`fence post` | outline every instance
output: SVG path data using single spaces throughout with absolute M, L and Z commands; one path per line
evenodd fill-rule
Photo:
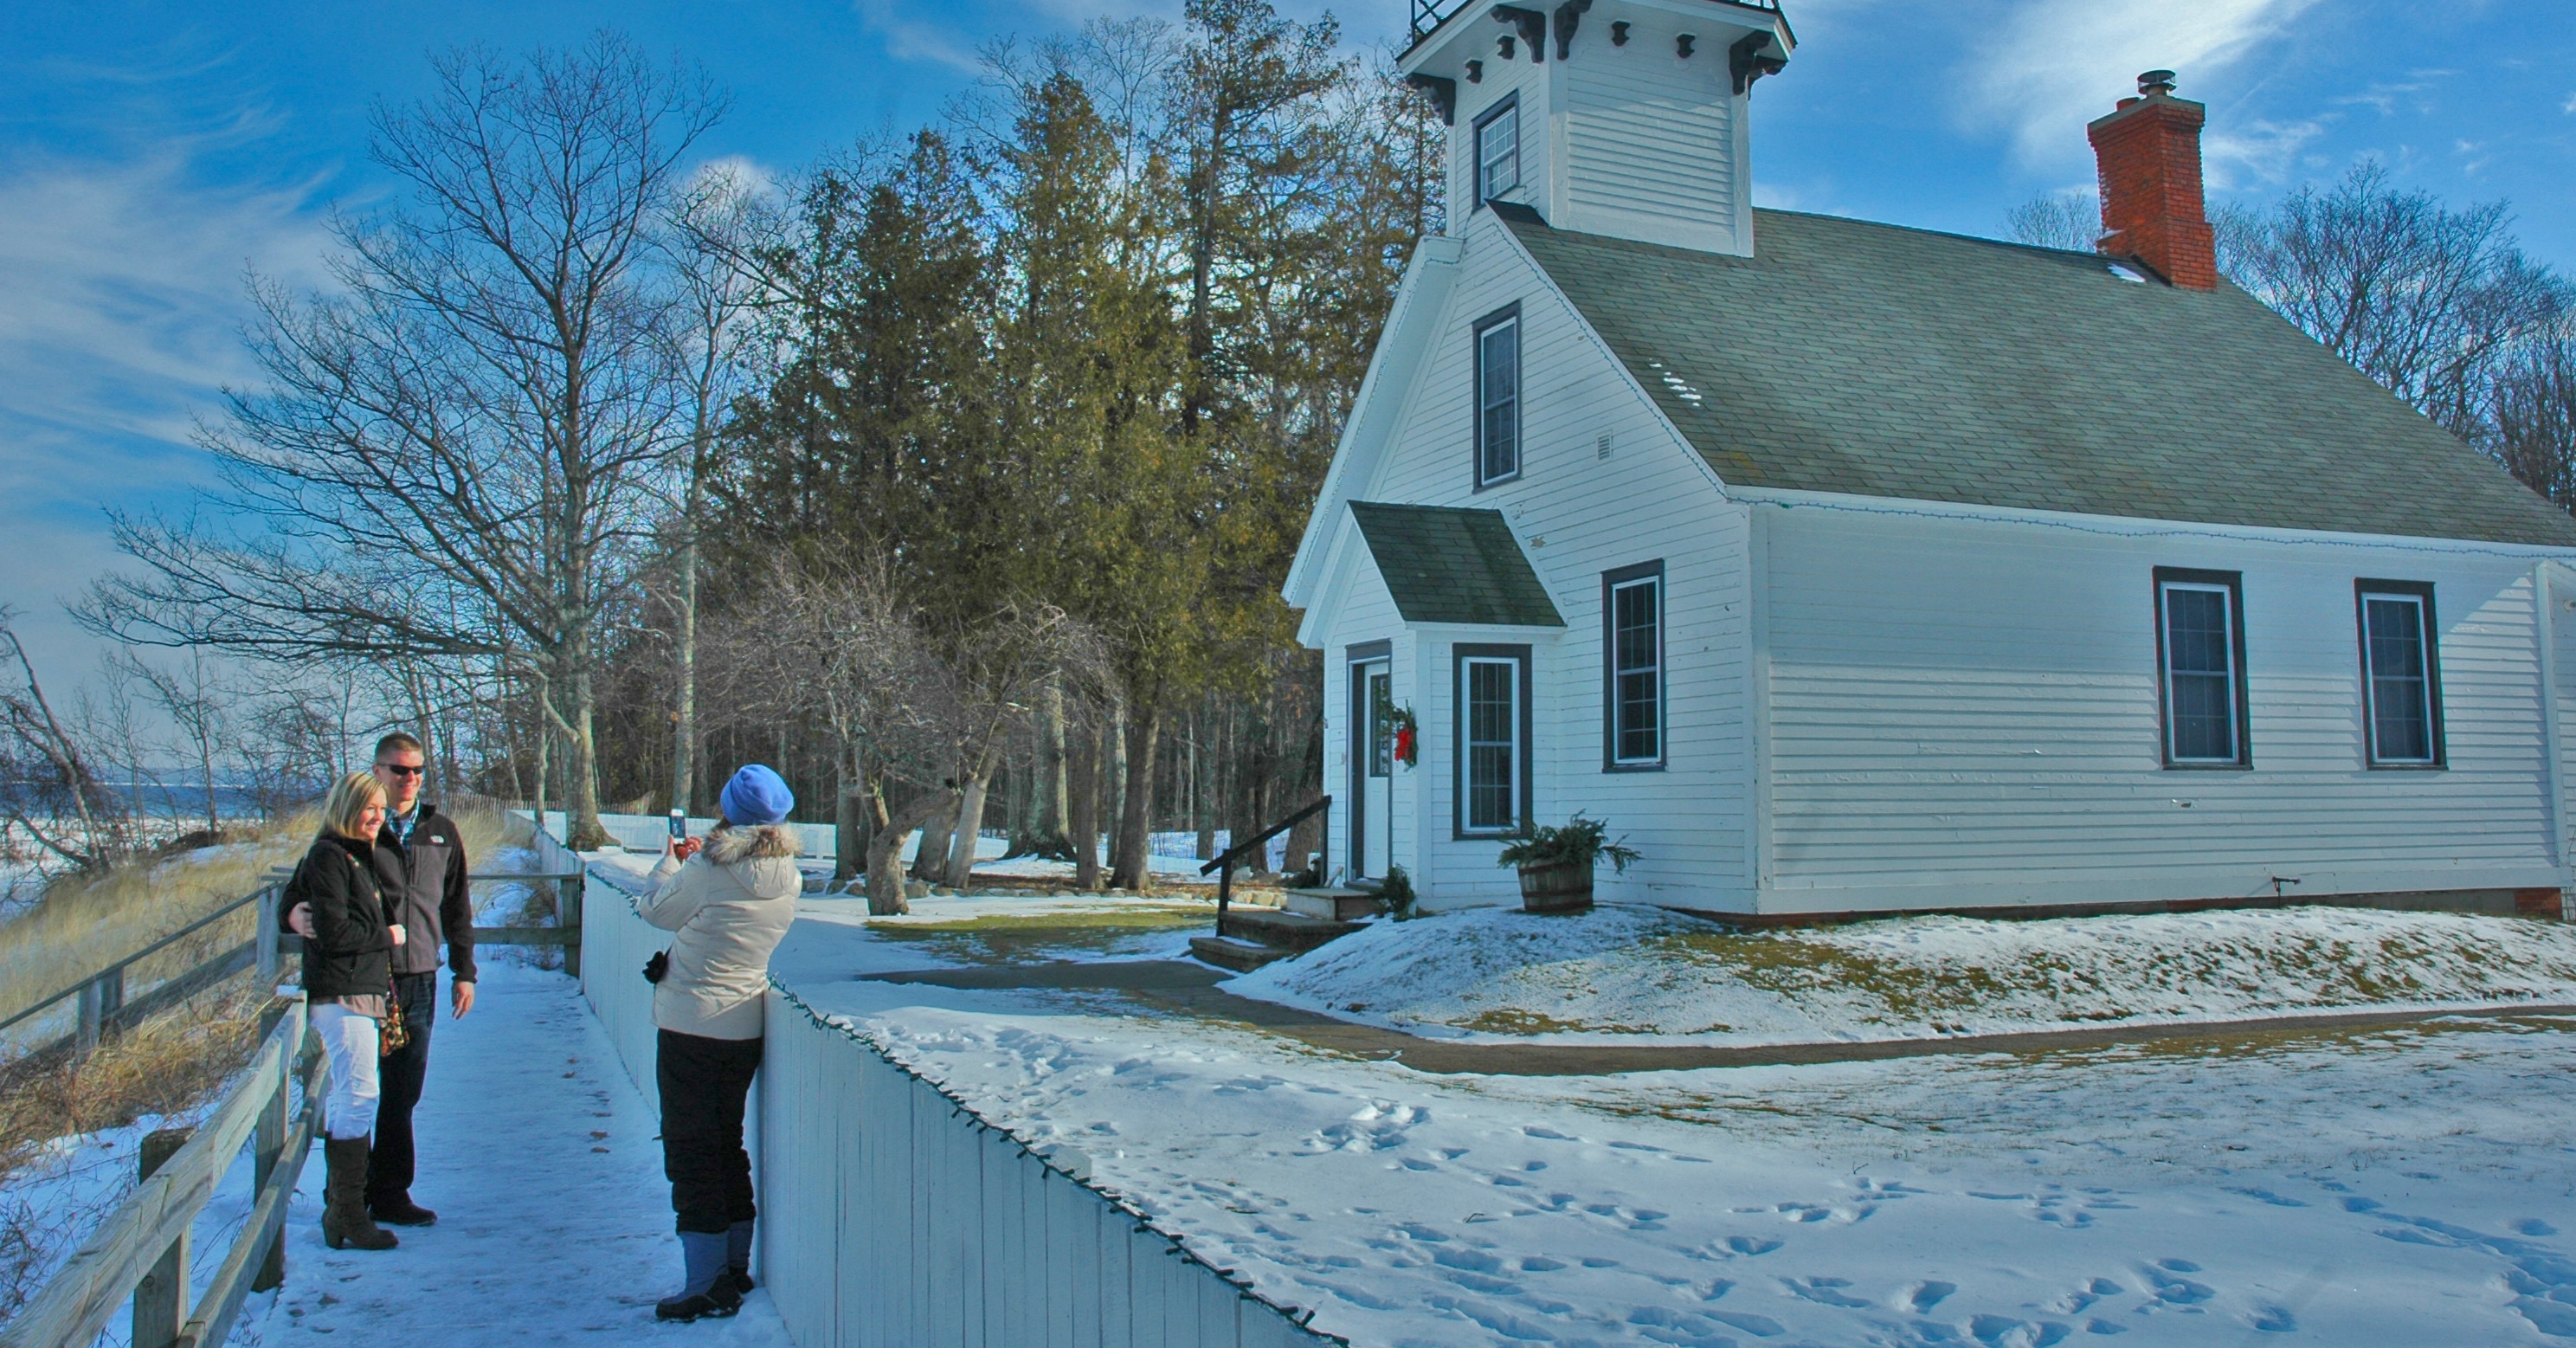
M 290 1121 L 289 1109 L 293 1084 L 300 1077 L 291 1054 L 272 1097 L 263 1105 L 256 1125 L 253 1150 L 254 1170 L 252 1193 L 254 1200 L 265 1191 L 283 1157 L 285 1139 Z M 274 1233 L 248 1238 L 264 1240 L 266 1247 L 250 1290 L 266 1291 L 283 1285 L 285 1274 L 285 1241 Z M 292 1002 L 279 997 L 261 1014 L 260 1042 L 264 1043 L 284 1019 Z M 273 913 L 274 896 L 262 909 Z
M 564 966 L 566 973 L 577 981 L 581 978 L 582 967 L 581 956 L 582 907 L 584 894 L 584 875 L 575 875 L 558 880 L 559 892 L 557 907 L 558 926 L 565 930 Z
M 279 946 L 281 887 L 272 883 L 260 891 L 257 906 L 257 928 L 253 939 L 257 965 L 257 976 L 263 989 L 272 989 L 276 986 L 281 970 Z
M 132 1348 L 172 1348 L 185 1325 L 189 1284 L 188 1260 L 189 1234 L 183 1229 L 134 1289 L 131 1340 Z M 191 1139 L 193 1129 L 160 1129 L 142 1139 L 137 1181 L 147 1180 Z
M 101 1038 L 103 1018 L 103 984 L 98 978 L 94 978 L 80 986 L 78 994 L 78 1020 L 74 1048 L 75 1056 L 85 1058 L 96 1048 Z

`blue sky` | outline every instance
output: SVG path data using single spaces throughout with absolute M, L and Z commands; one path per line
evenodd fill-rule
M 98 0 L 0 9 L 0 581 L 50 679 L 76 683 L 96 652 L 60 615 L 59 603 L 114 561 L 101 508 L 182 508 L 208 468 L 188 437 L 223 385 L 253 378 L 236 336 L 246 267 L 293 281 L 318 278 L 326 210 L 382 191 L 363 154 L 370 103 L 420 93 L 429 49 L 479 42 L 507 49 L 574 42 L 604 24 L 703 65 L 736 99 L 705 150 L 789 171 L 857 140 L 925 122 L 974 79 L 974 52 L 989 39 L 1057 32 L 1095 14 L 1179 16 L 1179 0 L 882 0 L 360 3 L 327 0 L 211 6 Z M 2576 7 L 2559 0 L 2448 0 L 2434 7 L 2386 0 L 1785 0 L 1802 45 L 1790 67 L 1755 95 L 1754 168 L 1757 202 L 1974 233 L 1999 233 L 2004 210 L 2037 192 L 2091 181 L 2083 127 L 2151 65 L 2179 69 L 2183 94 L 2209 102 L 2208 170 L 2214 194 L 2261 202 L 2376 154 L 2401 180 L 2455 201 L 2509 199 L 2528 249 L 2576 272 Z M 1354 52 L 1386 43 L 1403 27 L 1405 0 L 1337 6 Z M 1319 12 L 1309 0 L 1283 0 L 1291 14 Z

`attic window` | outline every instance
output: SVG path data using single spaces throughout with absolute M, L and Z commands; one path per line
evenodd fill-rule
M 2110 262 L 2105 264 L 2108 271 L 2117 278 L 2135 284 L 2148 284 L 2149 278 L 2137 269 L 2120 262 Z
M 1484 114 L 1476 124 L 1476 201 L 1479 205 L 1519 187 L 1521 182 L 1516 95 L 1509 95 Z

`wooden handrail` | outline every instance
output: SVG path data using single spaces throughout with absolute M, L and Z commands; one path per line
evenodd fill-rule
M 260 1133 L 259 1186 L 252 1213 L 190 1319 L 174 1338 L 135 1348 L 167 1348 L 180 1343 L 211 1348 L 228 1332 L 259 1265 L 275 1266 L 285 1212 L 321 1109 L 324 1067 L 316 1060 L 305 1081 L 306 1113 L 292 1130 L 262 1127 L 282 1118 L 307 1028 L 305 1003 L 286 1002 L 247 1070 L 205 1126 L 130 1192 L 83 1245 L 0 1332 L 0 1348 L 85 1348 L 151 1272 L 179 1252 L 175 1283 L 187 1287 L 182 1241 L 244 1144 Z M 268 1154 L 271 1131 L 277 1132 L 278 1153 Z
M 1233 845 L 1225 853 L 1201 866 L 1200 875 L 1216 872 L 1219 876 L 1217 927 L 1217 935 L 1223 936 L 1227 911 L 1230 904 L 1231 871 L 1237 862 L 1265 846 L 1268 841 L 1308 818 L 1320 813 L 1325 813 L 1326 825 L 1314 863 L 1319 881 L 1322 877 L 1329 851 L 1329 810 L 1334 797 L 1325 795 L 1246 841 Z
M 1224 853 L 1200 867 L 1200 875 L 1212 874 L 1238 861 L 1281 833 L 1319 812 L 1330 808 L 1333 798 L 1327 795 L 1311 803 L 1250 839 L 1232 846 Z

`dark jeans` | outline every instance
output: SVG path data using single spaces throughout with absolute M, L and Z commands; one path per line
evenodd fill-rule
M 438 974 L 398 975 L 392 980 L 410 1040 L 402 1050 L 382 1055 L 378 1064 L 381 1093 L 371 1151 L 365 1198 L 370 1205 L 407 1197 L 416 1169 L 412 1112 L 422 1096 L 436 1011 Z
M 657 1081 L 661 1105 L 666 1177 L 670 1182 L 678 1232 L 723 1233 L 733 1223 L 756 1217 L 749 1159 L 742 1140 L 747 1091 L 762 1060 L 762 1040 L 722 1040 L 663 1030 L 658 1032 Z

